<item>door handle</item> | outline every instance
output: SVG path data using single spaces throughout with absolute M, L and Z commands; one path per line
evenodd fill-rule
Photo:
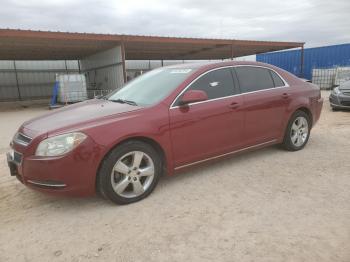
M 240 104 L 237 102 L 232 102 L 228 107 L 231 109 L 235 109 L 239 108 Z
M 291 96 L 287 93 L 283 93 L 282 96 L 283 99 L 287 99 Z

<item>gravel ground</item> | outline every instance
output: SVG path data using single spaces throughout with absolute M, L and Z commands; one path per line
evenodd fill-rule
M 197 261 L 350 261 L 350 112 L 332 112 L 326 99 L 321 118 L 317 126 L 313 129 L 309 143 L 304 150 L 292 153 L 284 151 L 275 146 L 223 160 L 210 165 L 203 166 L 172 177 L 163 178 L 154 192 L 146 200 L 127 206 L 116 206 L 97 197 L 82 199 L 59 198 L 42 194 L 26 188 L 14 178 L 9 176 L 4 154 L 9 141 L 17 128 L 26 119 L 47 112 L 42 108 L 33 108 L 0 112 L 0 257 L 1 261 Z

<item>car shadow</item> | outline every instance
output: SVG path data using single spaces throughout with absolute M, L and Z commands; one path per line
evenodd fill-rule
M 184 183 L 188 180 L 197 179 L 201 176 L 206 175 L 215 175 L 216 171 L 225 167 L 232 167 L 236 164 L 247 161 L 253 161 L 258 159 L 262 156 L 268 154 L 274 154 L 289 153 L 278 145 L 272 145 L 261 149 L 242 152 L 234 154 L 206 162 L 191 166 L 191 167 L 180 170 L 171 176 L 163 176 L 158 183 L 162 186 L 173 183 Z M 212 172 L 207 172 L 209 168 Z
M 239 164 L 244 161 L 255 161 L 267 154 L 277 155 L 283 153 L 289 153 L 283 150 L 277 145 L 273 145 L 268 147 L 254 151 L 239 153 L 196 165 L 178 172 L 171 176 L 162 176 L 155 190 L 151 195 L 151 199 L 160 197 L 161 191 L 166 189 L 169 186 L 176 186 L 180 184 L 186 183 L 192 180 L 205 179 L 205 176 L 215 176 L 219 169 L 233 167 L 237 164 Z M 61 209 L 66 212 L 73 211 L 80 211 L 92 209 L 99 209 L 109 207 L 117 208 L 122 206 L 117 205 L 112 202 L 97 195 L 89 197 L 70 197 L 49 195 L 26 188 L 23 192 L 21 199 L 24 209 L 33 208 L 37 206 L 46 206 L 47 209 L 53 209 L 51 210 Z M 140 202 L 149 201 L 150 197 Z M 23 203 L 24 200 L 31 200 L 27 203 Z M 211 172 L 207 172 L 209 168 Z

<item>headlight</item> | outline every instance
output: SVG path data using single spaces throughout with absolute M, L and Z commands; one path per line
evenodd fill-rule
M 341 92 L 339 89 L 339 87 L 337 87 L 333 89 L 333 93 L 336 95 L 340 94 Z
M 77 132 L 73 132 L 75 133 L 71 133 L 60 135 L 45 139 L 45 140 L 41 141 L 36 150 L 35 156 L 55 156 L 62 155 L 71 151 L 72 150 L 82 142 L 84 141 L 87 136 L 85 134 Z

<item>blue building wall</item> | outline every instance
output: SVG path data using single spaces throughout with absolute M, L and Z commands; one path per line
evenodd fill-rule
M 342 66 L 350 66 L 350 44 L 343 44 L 337 45 L 304 49 L 304 63 L 303 74 L 301 74 L 301 50 L 296 50 L 277 52 L 258 54 L 256 57 L 256 61 L 272 64 L 284 69 L 298 76 L 311 80 L 312 76 L 312 69 L 317 68 L 330 68 Z

